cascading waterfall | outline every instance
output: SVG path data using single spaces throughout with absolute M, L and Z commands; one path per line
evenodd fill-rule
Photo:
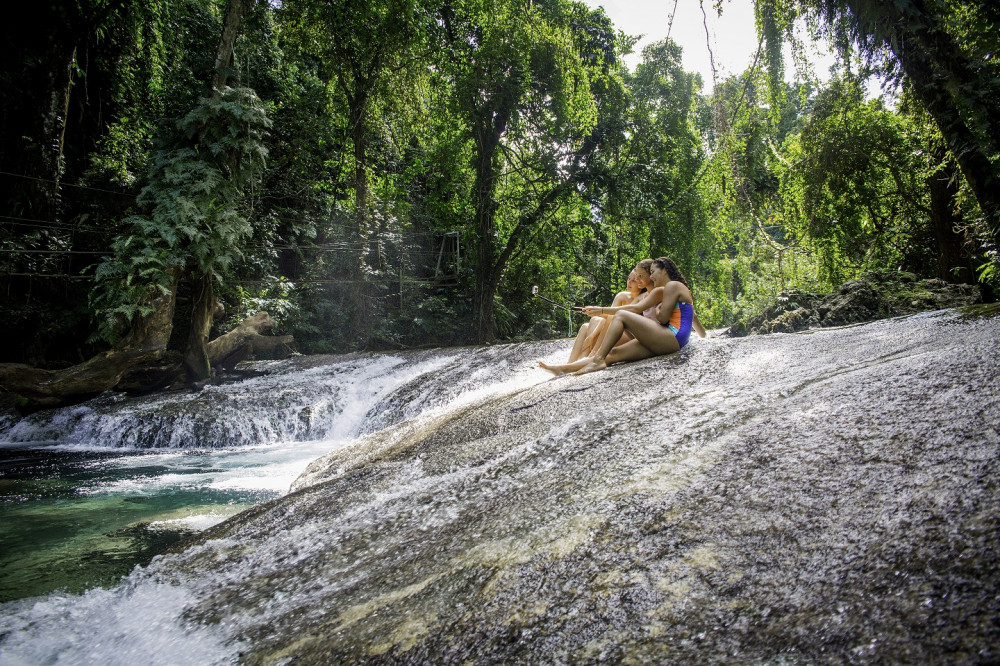
M 115 581 L 170 543 L 204 529 L 255 504 L 282 495 L 310 461 L 353 442 L 362 433 L 373 432 L 420 413 L 545 379 L 527 363 L 512 368 L 516 346 L 482 350 L 462 349 L 337 357 L 304 357 L 288 361 L 257 363 L 246 370 L 254 376 L 243 381 L 208 387 L 202 392 L 162 394 L 136 398 L 108 394 L 77 407 L 35 413 L 0 430 L 0 500 L 5 512 L 0 539 L 0 602 L 60 588 L 74 592 Z
M 251 364 L 247 369 L 260 375 L 235 383 L 209 386 L 197 393 L 163 394 L 131 399 L 119 394 L 104 396 L 77 407 L 40 412 L 20 420 L 0 432 L 0 445 L 47 444 L 78 449 L 225 449 L 307 440 L 347 441 L 363 431 L 376 430 L 432 407 L 446 404 L 463 395 L 502 390 L 510 370 L 510 359 L 496 354 L 476 353 L 471 348 L 392 355 L 353 355 L 346 357 L 303 357 L 297 360 Z
M 581 377 L 547 378 L 532 362 L 566 353 L 566 342 L 344 359 L 342 365 L 289 363 L 219 393 L 244 397 L 208 398 L 205 415 L 266 423 L 267 427 L 205 426 L 184 432 L 224 432 L 206 446 L 268 447 L 245 433 L 274 432 L 302 444 L 332 432 L 318 401 L 346 405 L 333 376 L 371 377 L 378 386 L 346 434 L 298 475 L 293 492 L 244 511 L 136 570 L 116 586 L 75 595 L 59 592 L 0 605 L 0 661 L 7 663 L 134 663 L 138 655 L 156 653 L 159 663 L 448 663 L 471 662 L 831 663 L 991 661 L 997 659 L 1000 587 L 997 542 L 1000 507 L 1000 317 L 995 306 L 967 312 L 941 312 L 839 329 L 741 339 L 696 340 L 680 353 Z M 118 410 L 131 416 L 156 403 L 153 399 L 111 405 L 18 427 L 75 438 Z M 187 400 L 170 423 L 198 423 L 198 400 Z M 148 442 L 179 442 L 165 434 Z

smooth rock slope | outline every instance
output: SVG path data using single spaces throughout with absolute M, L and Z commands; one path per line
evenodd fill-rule
M 1000 313 L 995 306 L 970 310 L 937 312 L 837 329 L 733 339 L 694 340 L 683 352 L 581 377 L 564 377 L 448 409 L 432 411 L 366 435 L 356 444 L 316 461 L 296 483 L 297 492 L 234 517 L 137 573 L 102 603 L 123 605 L 142 595 L 167 594 L 175 611 L 161 611 L 152 632 L 203 645 L 216 662 L 260 663 L 985 663 L 1000 660 L 1000 552 L 997 547 L 1000 512 Z M 86 632 L 87 613 L 66 611 L 8 630 L 2 654 L 30 654 L 43 635 Z M 511 347 L 504 371 L 532 362 L 533 351 L 549 353 L 551 345 Z

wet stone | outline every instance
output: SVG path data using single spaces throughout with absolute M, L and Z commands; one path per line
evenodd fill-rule
M 461 366 L 444 364 L 440 382 L 428 374 L 397 387 L 385 427 L 365 429 L 355 443 L 316 460 L 296 482 L 294 492 L 225 521 L 138 571 L 103 607 L 118 607 L 154 588 L 183 594 L 158 626 L 213 649 L 220 663 L 710 663 L 985 663 L 1000 659 L 1000 553 L 997 548 L 1000 507 L 1000 318 L 949 311 L 792 335 L 696 339 L 680 353 L 586 375 L 522 384 L 403 417 L 407 406 L 462 382 L 497 381 L 531 367 L 536 358 L 568 350 L 568 342 L 468 350 Z M 0 649 L 24 648 L 39 631 L 84 632 L 79 626 L 101 615 L 79 613 L 43 620 L 23 609 L 5 611 L 30 629 L 11 630 Z

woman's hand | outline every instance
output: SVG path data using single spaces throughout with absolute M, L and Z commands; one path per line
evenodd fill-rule
M 592 317 L 598 317 L 605 316 L 606 308 L 599 306 L 585 306 L 580 310 L 586 315 Z

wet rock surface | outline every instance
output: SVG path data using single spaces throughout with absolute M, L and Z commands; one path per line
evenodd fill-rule
M 678 354 L 579 377 L 560 378 L 444 413 L 421 416 L 366 436 L 358 444 L 317 461 L 297 482 L 298 491 L 215 527 L 181 552 L 158 558 L 143 576 L 189 591 L 186 620 L 219 629 L 241 663 L 985 663 L 1000 660 L 1000 553 L 997 549 L 1000 469 L 1000 322 L 996 307 L 970 314 L 938 313 L 793 336 L 698 340 Z
M 885 273 L 869 275 L 843 284 L 832 293 L 825 296 L 802 290 L 781 291 L 774 303 L 762 313 L 736 323 L 728 329 L 728 334 L 735 337 L 771 333 L 789 333 L 814 328 L 840 326 L 871 321 L 884 318 L 972 305 L 982 302 L 978 287 L 974 285 L 949 283 L 939 279 L 921 279 L 910 273 Z

